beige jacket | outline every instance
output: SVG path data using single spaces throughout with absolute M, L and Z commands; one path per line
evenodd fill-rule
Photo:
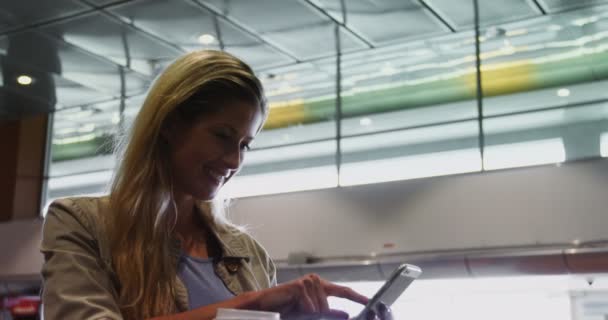
M 42 270 L 43 284 L 42 297 L 44 318 L 48 320 L 122 319 L 117 302 L 117 278 L 112 268 L 108 242 L 100 218 L 107 214 L 109 202 L 107 197 L 83 197 L 57 200 L 51 204 L 45 218 L 41 248 L 45 260 Z M 276 285 L 276 269 L 266 251 L 250 236 L 233 227 L 227 226 L 215 231 L 223 253 L 221 258 L 215 265 L 215 272 L 230 291 L 237 295 L 243 292 L 263 289 Z M 185 286 L 177 277 L 177 292 L 176 303 L 180 311 L 186 311 L 188 307 L 188 295 Z M 179 242 L 173 246 L 176 263 L 180 253 Z

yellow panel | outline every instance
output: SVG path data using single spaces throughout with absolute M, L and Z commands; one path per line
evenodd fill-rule
M 281 127 L 286 127 L 286 126 L 303 122 L 306 118 L 306 114 L 304 106 L 304 100 L 300 99 L 284 102 L 270 103 L 270 113 L 266 122 L 263 129 L 271 129 Z
M 536 84 L 534 75 L 535 67 L 530 61 L 519 61 L 520 62 L 482 65 L 481 72 L 482 87 L 484 96 L 493 96 L 524 91 L 534 88 Z M 473 94 L 476 90 L 476 75 L 473 68 L 473 71 L 464 77 L 467 87 Z

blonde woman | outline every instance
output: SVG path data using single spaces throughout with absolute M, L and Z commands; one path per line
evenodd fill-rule
M 246 151 L 265 121 L 268 111 L 261 83 L 245 63 L 226 53 L 215 51 L 198 51 L 183 56 L 168 67 L 154 83 L 126 138 L 119 146 L 119 160 L 109 195 L 105 197 L 84 197 L 56 200 L 49 208 L 45 221 L 41 249 L 45 258 L 43 269 L 43 310 L 45 319 L 120 319 L 135 320 L 152 319 L 163 320 L 214 319 L 217 308 L 238 308 L 280 312 L 284 318 L 300 314 L 321 314 L 345 317 L 343 312 L 329 310 L 327 296 L 337 296 L 364 304 L 368 299 L 350 289 L 333 284 L 312 274 L 282 285 L 276 285 L 275 267 L 265 250 L 252 238 L 226 221 L 220 206 L 215 206 L 212 201 L 220 189 L 241 167 Z

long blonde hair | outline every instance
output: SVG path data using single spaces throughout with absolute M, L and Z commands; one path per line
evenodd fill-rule
M 172 182 L 168 156 L 168 144 L 161 133 L 172 121 L 195 118 L 222 107 L 222 103 L 234 98 L 256 103 L 266 115 L 266 106 L 262 85 L 249 66 L 230 54 L 218 51 L 196 51 L 181 57 L 174 62 L 156 79 L 130 129 L 117 147 L 117 166 L 110 189 L 111 214 L 106 220 L 112 255 L 112 263 L 119 281 L 119 305 L 125 319 L 144 319 L 176 312 L 175 297 L 175 280 L 176 268 L 171 251 L 172 234 L 177 214 L 173 197 Z M 228 223 L 221 208 L 205 201 L 205 221 L 212 224 Z

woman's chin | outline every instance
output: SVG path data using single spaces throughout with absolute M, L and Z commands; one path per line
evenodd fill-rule
M 192 195 L 196 200 L 201 201 L 208 201 L 212 200 L 216 197 L 219 192 L 219 188 L 202 188 L 192 193 Z

